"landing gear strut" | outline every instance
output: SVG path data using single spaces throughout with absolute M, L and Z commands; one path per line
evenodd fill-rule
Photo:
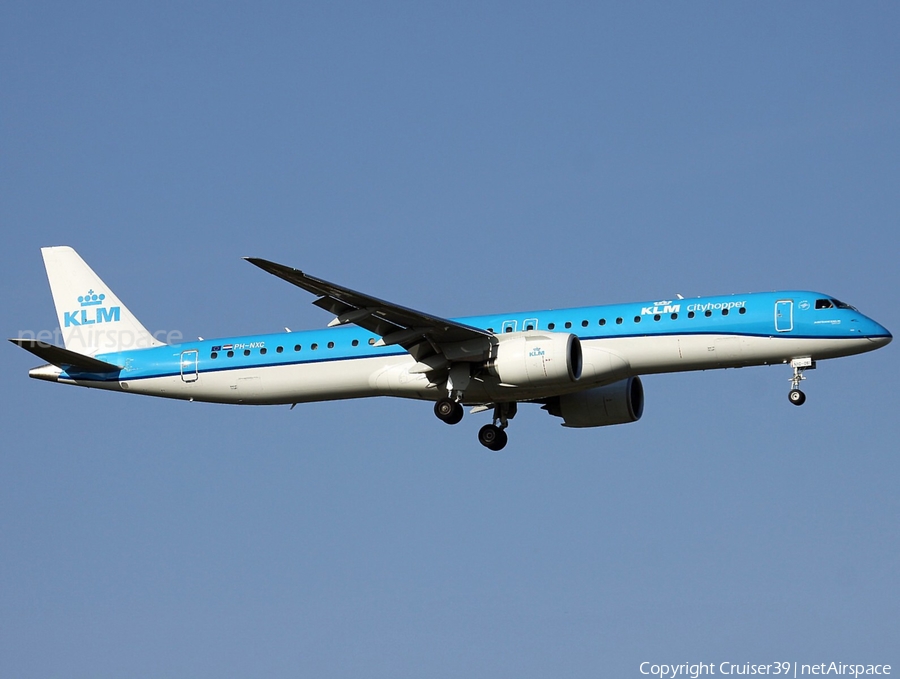
M 460 403 L 450 398 L 445 397 L 440 399 L 435 403 L 434 410 L 435 415 L 446 424 L 453 425 L 458 423 L 462 420 L 464 412 L 463 407 Z
M 485 425 L 479 430 L 478 439 L 481 444 L 491 450 L 498 451 L 504 448 L 509 440 L 505 430 L 508 426 L 508 421 L 514 417 L 517 411 L 517 403 L 513 402 L 511 403 L 503 403 L 494 405 L 493 423 Z
M 441 398 L 435 403 L 434 410 L 436 416 L 445 423 L 452 425 L 459 423 L 463 417 L 463 408 L 461 402 L 465 390 L 468 386 L 470 379 L 470 366 L 465 363 L 456 363 L 450 367 L 447 379 L 446 386 L 448 396 Z
M 793 375 L 791 379 L 791 389 L 789 392 L 789 401 L 793 404 L 799 406 L 804 404 L 806 400 L 806 395 L 799 388 L 801 381 L 806 379 L 803 375 L 804 370 L 815 369 L 815 362 L 810 358 L 801 358 L 791 360 L 791 365 L 793 369 Z

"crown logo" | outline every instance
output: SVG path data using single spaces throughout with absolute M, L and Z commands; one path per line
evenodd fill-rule
M 91 288 L 86 295 L 80 296 L 77 298 L 82 307 L 97 306 L 101 305 L 105 298 L 105 294 L 96 294 Z

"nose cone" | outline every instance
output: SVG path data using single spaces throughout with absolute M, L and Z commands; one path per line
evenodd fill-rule
M 866 338 L 878 348 L 885 346 L 891 342 L 893 338 L 891 333 L 883 326 L 876 322 L 869 319 L 871 328 L 867 328 Z
M 892 336 L 889 332 L 885 335 L 876 337 L 870 337 L 869 339 L 879 348 L 888 345 L 892 340 Z

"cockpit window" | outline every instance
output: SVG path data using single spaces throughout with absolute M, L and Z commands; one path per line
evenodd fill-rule
M 815 303 L 815 309 L 828 309 L 833 307 L 832 301 L 828 299 L 818 299 Z
M 847 309 L 856 310 L 856 308 L 846 303 L 840 301 L 836 299 L 832 299 L 832 301 L 837 308 L 842 309 Z

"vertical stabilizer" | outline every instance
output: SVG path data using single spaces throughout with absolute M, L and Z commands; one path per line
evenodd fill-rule
M 70 246 L 42 248 L 42 253 L 65 346 L 68 350 L 88 355 L 163 345 L 152 336 L 108 287 Z

